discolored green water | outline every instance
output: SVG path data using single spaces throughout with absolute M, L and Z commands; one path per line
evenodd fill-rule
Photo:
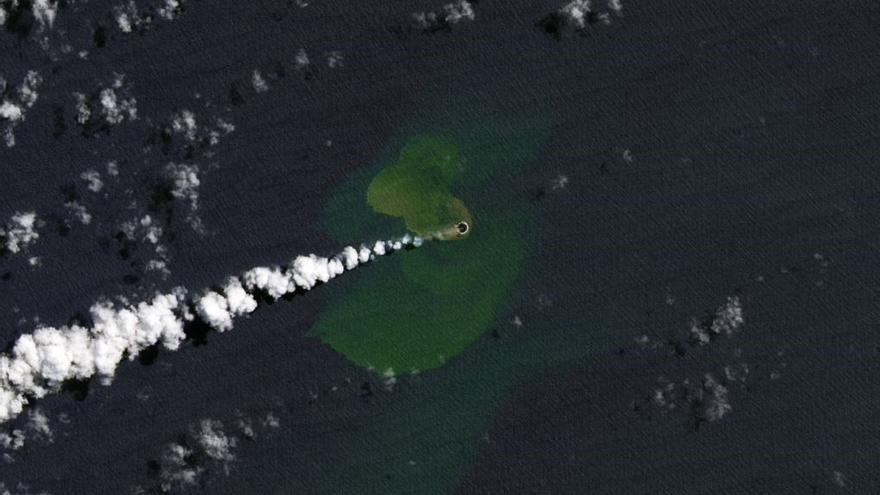
M 354 283 L 343 293 L 338 290 L 310 333 L 358 364 L 382 372 L 405 373 L 436 368 L 465 349 L 492 326 L 499 307 L 520 272 L 522 261 L 524 212 L 494 199 L 490 178 L 517 168 L 533 152 L 524 136 L 510 142 L 520 145 L 498 146 L 498 140 L 512 138 L 511 133 L 523 130 L 482 125 L 471 128 L 451 128 L 445 133 L 420 133 L 409 136 L 398 147 L 398 152 L 382 160 L 380 165 L 340 188 L 327 206 L 327 223 L 336 234 L 358 232 L 365 238 L 380 237 L 406 229 L 423 236 L 461 220 L 475 226 L 460 243 L 429 242 L 417 250 L 386 258 L 370 269 L 369 282 Z
M 463 169 L 457 146 L 451 140 L 428 136 L 421 136 L 410 140 L 401 151 L 397 161 L 383 168 L 372 180 L 367 191 L 367 202 L 377 213 L 404 218 L 407 229 L 425 238 L 439 238 L 445 240 L 459 239 L 459 236 L 446 234 L 450 226 L 462 221 L 472 226 L 473 221 L 470 213 L 462 200 L 452 195 L 450 188 Z
M 418 233 L 461 220 L 461 211 L 449 207 L 449 197 L 459 200 L 474 228 L 459 242 L 427 242 L 420 248 L 385 257 L 369 267 L 346 275 L 346 281 L 324 287 L 328 302 L 309 333 L 359 365 L 397 374 L 437 369 L 434 384 L 406 400 L 383 402 L 381 415 L 340 438 L 335 447 L 335 456 L 343 467 L 331 479 L 323 478 L 320 493 L 449 493 L 472 462 L 493 413 L 512 383 L 511 370 L 526 357 L 536 359 L 543 353 L 531 346 L 483 361 L 467 350 L 495 324 L 522 272 L 532 219 L 512 186 L 519 170 L 535 157 L 549 130 L 549 121 L 533 109 L 487 107 L 486 102 L 458 100 L 456 105 L 430 94 L 418 108 L 435 109 L 402 126 L 373 163 L 363 167 L 336 189 L 326 203 L 323 227 L 336 241 L 347 244 L 361 240 L 391 238 L 407 230 Z

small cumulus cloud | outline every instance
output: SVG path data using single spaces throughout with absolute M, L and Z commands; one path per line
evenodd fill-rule
M 453 25 L 466 21 L 474 21 L 476 16 L 475 11 L 471 2 L 464 0 L 460 0 L 446 4 L 440 9 L 436 11 L 421 12 L 413 13 L 412 16 L 416 26 L 424 32 L 449 31 Z
M 4 229 L 0 229 L 0 239 L 2 239 L 5 250 L 11 253 L 15 254 L 25 250 L 39 239 L 40 236 L 37 230 L 39 223 L 37 215 L 34 211 L 28 212 L 16 212 L 7 223 Z
M 39 97 L 38 89 L 43 80 L 38 72 L 32 70 L 27 72 L 21 84 L 15 89 L 8 88 L 6 80 L 0 75 L 0 94 L 4 95 L 0 104 L 0 121 L 2 136 L 7 147 L 12 147 L 16 145 L 15 128 L 26 120 L 26 114 L 35 104 Z

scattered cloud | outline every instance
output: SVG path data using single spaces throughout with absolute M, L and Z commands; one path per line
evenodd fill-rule
M 332 51 L 327 53 L 326 58 L 326 62 L 328 67 L 332 69 L 340 67 L 343 65 L 344 57 L 340 51 Z
M 115 74 L 111 83 L 89 94 L 74 91 L 73 96 L 75 100 L 76 122 L 82 129 L 83 133 L 88 136 L 101 132 L 108 132 L 111 127 L 127 121 L 134 121 L 138 119 L 137 99 L 131 95 L 131 85 L 125 82 L 125 74 Z
M 129 2 L 113 7 L 112 12 L 118 29 L 122 32 L 127 34 L 132 33 L 142 33 L 148 30 L 153 26 L 154 20 L 158 19 L 169 21 L 176 19 L 185 11 L 185 0 L 160 0 L 151 4 L 144 8 L 139 7 L 134 0 L 130 0 Z
M 16 145 L 15 128 L 25 121 L 27 112 L 32 108 L 39 98 L 38 88 L 44 82 L 38 72 L 32 70 L 27 72 L 21 84 L 13 90 L 7 87 L 7 81 L 0 75 L 0 94 L 4 95 L 0 105 L 0 121 L 2 136 L 7 147 L 12 147 Z
M 89 190 L 96 193 L 101 191 L 104 186 L 100 173 L 93 169 L 90 169 L 80 174 L 80 178 L 86 182 Z
M 744 323 L 742 312 L 742 307 L 738 297 L 733 296 L 727 298 L 726 302 L 718 308 L 712 318 L 701 321 L 694 319 L 691 320 L 690 331 L 691 342 L 703 345 L 707 344 L 715 337 L 721 335 L 730 335 L 738 331 Z
M 559 39 L 567 33 L 575 33 L 584 34 L 592 26 L 597 24 L 608 25 L 612 23 L 612 16 L 622 17 L 623 7 L 621 0 L 608 0 L 603 7 L 598 7 L 592 0 L 571 0 L 563 5 L 556 11 L 545 16 L 537 23 L 547 34 Z
M 37 229 L 40 223 L 35 212 L 32 211 L 28 212 L 16 212 L 11 218 L 4 229 L 0 229 L 0 236 L 3 240 L 3 244 L 5 251 L 15 254 L 25 250 L 39 239 L 40 235 Z
M 418 12 L 411 15 L 417 27 L 424 32 L 449 31 L 453 25 L 457 24 L 464 21 L 471 21 L 475 20 L 475 12 L 471 2 L 464 0 L 460 0 L 446 4 L 439 11 Z
M 261 72 L 257 69 L 255 69 L 252 74 L 252 85 L 254 89 L 257 93 L 263 93 L 268 91 L 269 87 Z
M 220 142 L 220 138 L 233 132 L 236 127 L 230 122 L 221 118 L 206 119 L 210 122 L 206 125 L 203 118 L 201 124 L 199 117 L 192 111 L 188 109 L 183 109 L 172 114 L 170 125 L 161 131 L 167 136 L 182 136 L 188 148 L 215 146 Z
M 0 495 L 51 495 L 45 491 L 33 492 L 30 486 L 26 484 L 20 482 L 13 487 L 7 486 L 4 482 L 0 481 Z
M 300 70 L 308 66 L 310 62 L 307 52 L 304 48 L 300 48 L 297 52 L 295 59 L 295 69 Z
M 58 6 L 57 0 L 33 0 L 32 7 L 32 12 L 34 17 L 41 29 L 52 28 L 57 14 Z
M 715 311 L 700 319 L 692 318 L 687 332 L 680 337 L 666 340 L 655 340 L 645 335 L 635 338 L 635 344 L 643 351 L 669 352 L 680 358 L 690 351 L 698 354 L 689 361 L 697 367 L 688 371 L 678 371 L 678 379 L 660 375 L 648 395 L 648 402 L 665 413 L 677 413 L 683 415 L 697 430 L 703 423 L 719 421 L 733 410 L 730 399 L 730 388 L 736 385 L 742 388 L 750 376 L 751 368 L 742 358 L 742 350 L 738 346 L 731 352 L 725 352 L 724 348 L 716 349 L 710 354 L 701 351 L 721 336 L 730 336 L 739 331 L 744 324 L 743 310 L 739 296 L 730 296 Z M 724 359 L 728 364 L 717 364 L 717 357 Z
M 73 216 L 79 222 L 84 225 L 89 225 L 92 221 L 92 215 L 88 211 L 86 207 L 77 201 L 70 201 L 65 203 L 65 207 Z
M 241 442 L 236 433 L 240 434 L 246 441 L 254 441 L 260 433 L 279 427 L 277 419 L 271 411 L 265 414 L 265 418 L 272 418 L 256 422 L 250 417 L 237 410 L 235 414 L 234 428 L 230 430 L 221 420 L 205 418 L 190 426 L 186 432 L 164 447 L 158 459 L 146 462 L 154 479 L 147 483 L 134 487 L 132 493 L 175 493 L 196 487 L 204 488 L 216 477 L 229 475 L 238 459 Z
M 567 186 L 569 182 L 569 178 L 565 175 L 558 175 L 552 182 L 552 189 L 555 190 L 563 189 Z

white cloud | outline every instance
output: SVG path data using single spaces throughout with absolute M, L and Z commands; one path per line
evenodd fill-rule
M 127 116 L 131 120 L 137 120 L 137 102 L 135 98 L 122 98 L 117 95 L 115 88 L 103 88 L 99 95 L 102 114 L 108 124 L 118 124 L 124 121 Z
M 113 14 L 117 23 L 117 27 L 124 33 L 130 33 L 136 30 L 148 29 L 152 24 L 154 17 L 148 13 L 153 10 L 157 15 L 157 19 L 168 21 L 178 18 L 183 12 L 185 4 L 185 0 L 161 0 L 159 5 L 152 5 L 149 9 L 139 8 L 134 0 L 130 0 L 128 3 L 117 6 L 113 8 Z
M 162 492 L 167 492 L 179 487 L 186 487 L 195 485 L 198 481 L 199 476 L 204 472 L 204 468 L 194 464 L 194 454 L 193 450 L 183 445 L 174 443 L 168 446 L 162 458 L 160 475 Z
M 90 224 L 92 220 L 92 215 L 88 211 L 85 206 L 76 201 L 73 201 L 65 203 L 65 208 L 70 211 L 77 220 L 81 223 L 85 225 Z
M 212 327 L 221 333 L 233 327 L 232 317 L 227 300 L 224 296 L 218 293 L 211 291 L 200 298 L 196 305 L 196 311 L 201 318 Z
M 339 67 L 343 65 L 344 57 L 340 51 L 332 51 L 327 53 L 326 60 L 327 66 L 332 69 Z
M 30 400 L 57 391 L 64 380 L 97 377 L 106 385 L 110 384 L 118 365 L 126 355 L 132 361 L 143 349 L 160 344 L 168 350 L 176 350 L 185 338 L 184 324 L 193 318 L 189 311 L 190 304 L 202 320 L 219 332 L 231 330 L 234 317 L 252 313 L 257 307 L 256 292 L 262 291 L 277 299 L 298 289 L 306 291 L 364 263 L 393 249 L 402 249 L 405 244 L 417 245 L 422 239 L 406 236 L 400 240 L 376 242 L 372 250 L 363 245 L 359 248 L 347 247 L 340 253 L 329 258 L 312 254 L 297 257 L 286 267 L 257 267 L 245 272 L 241 278 L 228 278 L 221 292 L 210 291 L 192 301 L 187 301 L 185 288 L 176 288 L 167 294 L 155 294 L 151 300 L 134 304 L 122 300 L 117 305 L 103 299 L 89 308 L 93 327 L 84 328 L 77 325 L 58 327 L 39 326 L 32 334 L 20 335 L 9 355 L 0 355 L 0 423 L 16 417 Z M 218 449 L 222 442 L 209 428 L 204 445 Z M 212 455 L 223 456 L 222 450 L 211 450 Z
M 718 308 L 711 329 L 715 334 L 719 334 L 723 333 L 729 335 L 735 332 L 741 327 L 744 322 L 741 303 L 737 296 L 728 297 L 724 305 Z
M 157 11 L 160 17 L 166 20 L 172 20 L 176 18 L 182 12 L 183 6 L 181 0 L 165 0 L 164 5 L 158 8 Z
M 51 495 L 45 491 L 36 492 L 36 493 L 32 491 L 30 486 L 21 482 L 17 483 L 14 487 L 8 487 L 4 482 L 0 481 L 0 495 Z
M 620 0 L 608 0 L 608 8 L 613 11 L 617 13 L 619 16 L 622 12 L 623 8 L 622 1 Z
M 172 128 L 176 133 L 180 133 L 184 135 L 188 141 L 195 141 L 198 128 L 196 122 L 195 114 L 192 111 L 184 109 L 174 116 L 172 122 Z
M 744 323 L 743 312 L 740 300 L 735 295 L 727 298 L 726 302 L 722 305 L 718 307 L 711 322 L 702 323 L 695 319 L 691 320 L 689 333 L 692 341 L 702 345 L 708 344 L 714 336 L 723 334 L 729 335 L 738 331 Z
M 245 291 L 239 279 L 232 276 L 228 281 L 224 289 L 227 305 L 231 313 L 236 316 L 250 313 L 256 310 L 257 303 L 253 296 Z
M 568 177 L 564 175 L 559 175 L 553 180 L 552 185 L 552 189 L 555 190 L 564 189 L 568 185 L 569 181 Z
M 440 28 L 461 22 L 466 20 L 472 22 L 475 18 L 475 12 L 471 3 L 465 0 L 461 0 L 445 4 L 438 13 L 434 11 L 428 12 L 420 12 L 411 14 L 418 27 L 428 30 Z
M 14 254 L 19 252 L 36 242 L 39 237 L 37 230 L 38 219 L 36 213 L 32 211 L 30 212 L 16 212 L 7 224 L 5 229 L 0 231 L 0 233 L 5 240 L 5 249 Z
M 706 394 L 704 401 L 704 415 L 707 420 L 714 421 L 721 419 L 733 409 L 728 400 L 728 392 L 727 388 L 717 381 L 710 373 L 704 375 L 703 390 Z
M 279 428 L 280 426 L 280 421 L 272 412 L 266 413 L 266 415 L 262 423 L 264 427 Z
M 198 189 L 201 183 L 199 176 L 200 168 L 196 165 L 180 164 L 170 163 L 165 167 L 165 176 L 170 182 L 170 192 L 177 199 L 182 199 L 189 202 L 190 210 L 187 217 L 188 223 L 198 232 L 203 232 L 201 218 L 197 215 L 199 195 Z
M 215 472 L 222 471 L 226 476 L 230 473 L 232 465 L 236 460 L 235 450 L 238 444 L 238 438 L 227 433 L 222 422 L 214 419 L 202 419 L 197 426 L 191 427 L 187 435 L 166 446 L 161 458 L 159 468 L 159 489 L 163 493 L 187 489 L 202 483 Z M 244 435 L 249 438 L 248 431 L 253 435 L 253 430 L 248 418 L 239 421 L 239 426 L 243 425 Z M 135 493 L 145 493 L 144 489 L 140 486 Z
M 200 422 L 200 427 L 197 434 L 197 440 L 198 444 L 207 456 L 215 461 L 219 461 L 225 464 L 234 461 L 235 457 L 232 453 L 232 449 L 236 448 L 237 442 L 235 438 L 227 436 L 223 430 L 223 426 L 221 422 L 216 420 L 205 419 Z
M 621 0 L 607 0 L 603 2 L 604 8 L 595 4 L 590 0 L 571 0 L 562 6 L 554 13 L 545 17 L 541 24 L 554 29 L 548 31 L 558 36 L 564 31 L 585 31 L 591 24 L 601 23 L 605 25 L 611 25 L 612 15 L 622 17 L 623 6 Z M 624 159 L 631 162 L 631 155 L 627 150 Z
M 23 112 L 21 107 L 8 101 L 3 101 L 0 105 L 0 117 L 13 121 L 20 121 L 23 117 Z
M 295 59 L 295 67 L 298 71 L 302 69 L 309 65 L 310 61 L 307 53 L 304 48 L 300 48 L 297 52 Z
M 77 102 L 76 105 L 76 120 L 79 125 L 84 125 L 88 123 L 91 118 L 91 111 L 86 95 L 81 93 L 73 93 L 74 96 Z
M 24 431 L 19 429 L 15 429 L 8 433 L 4 432 L 0 432 L 0 447 L 10 450 L 20 450 L 25 444 L 26 437 Z
M 585 28 L 587 23 L 587 17 L 591 10 L 591 0 L 572 0 L 561 8 L 559 12 L 569 23 L 578 28 Z
M 37 407 L 29 411 L 28 416 L 27 428 L 31 433 L 32 437 L 36 437 L 41 441 L 47 443 L 52 443 L 54 440 L 54 433 L 49 424 L 49 419 L 44 413 L 41 408 Z
M 87 186 L 90 191 L 95 192 L 100 192 L 103 188 L 104 184 L 101 178 L 100 173 L 93 169 L 89 169 L 81 174 L 80 177 L 83 180 L 87 182 Z
M 268 91 L 269 87 L 266 81 L 259 70 L 255 69 L 252 74 L 252 85 L 254 89 L 258 93 L 262 93 Z
M 16 142 L 14 131 L 15 127 L 25 120 L 27 111 L 32 108 L 38 99 L 39 95 L 37 90 L 42 83 L 42 77 L 35 71 L 31 70 L 25 76 L 21 84 L 12 95 L 11 98 L 7 96 L 0 103 L 0 122 L 5 121 L 2 132 L 7 147 L 13 147 Z M 0 89 L 5 89 L 5 82 L 0 76 Z
M 32 6 L 32 12 L 34 17 L 37 21 L 42 29 L 46 27 L 52 29 L 57 13 L 58 6 L 56 2 L 52 0 L 34 0 Z
M 107 125 L 118 125 L 126 120 L 133 121 L 138 119 L 137 99 L 130 95 L 130 86 L 125 84 L 123 74 L 114 74 L 113 80 L 110 84 L 94 93 L 92 97 L 80 92 L 74 92 L 76 116 L 76 122 L 81 126 L 86 126 L 91 122 L 94 116 L 99 115 Z
M 465 20 L 475 20 L 475 13 L 471 4 L 471 3 L 465 0 L 458 0 L 460 1 L 447 4 L 442 8 L 445 15 L 445 20 L 452 24 Z
M 135 29 L 146 23 L 150 23 L 148 18 L 143 18 L 139 15 L 137 6 L 133 0 L 131 0 L 126 4 L 114 7 L 113 12 L 119 28 L 123 33 L 130 33 Z
M 214 125 L 200 126 L 196 114 L 189 109 L 184 109 L 172 115 L 171 124 L 169 130 L 175 134 L 179 134 L 184 136 L 185 140 L 191 144 L 206 142 L 212 146 L 218 144 L 222 135 L 227 135 L 235 130 L 235 125 L 221 118 L 214 118 Z

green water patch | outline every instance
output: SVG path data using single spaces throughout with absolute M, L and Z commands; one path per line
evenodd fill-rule
M 436 368 L 465 349 L 494 322 L 497 308 L 517 276 L 522 259 L 522 249 L 516 236 L 509 230 L 511 219 L 495 218 L 464 241 L 457 243 L 431 243 L 420 249 L 387 258 L 376 264 L 366 278 L 380 282 L 359 284 L 334 303 L 321 317 L 312 331 L 326 343 L 358 364 L 382 372 L 406 373 Z
M 494 324 L 499 310 L 521 270 L 524 248 L 525 211 L 512 206 L 506 191 L 496 188 L 494 178 L 507 176 L 534 154 L 537 140 L 520 129 L 484 124 L 473 128 L 449 127 L 446 132 L 415 133 L 393 141 L 376 166 L 368 167 L 338 189 L 326 206 L 326 226 L 341 241 L 391 237 L 407 230 L 426 237 L 464 220 L 471 227 L 459 243 L 429 242 L 418 249 L 381 259 L 362 277 L 352 277 L 344 287 L 327 290 L 330 301 L 309 333 L 361 366 L 370 367 L 380 372 L 406 373 L 437 368 L 469 346 Z
M 410 140 L 401 151 L 397 161 L 383 168 L 372 180 L 367 191 L 367 203 L 378 213 L 403 218 L 407 229 L 423 237 L 453 240 L 463 238 L 453 233 L 449 236 L 450 226 L 463 222 L 472 227 L 473 223 L 471 215 L 463 201 L 450 192 L 451 187 L 462 171 L 463 167 L 457 147 L 451 140 L 424 136 Z
M 278 493 L 300 492 L 338 494 L 452 493 L 475 459 L 497 406 L 505 400 L 525 366 L 542 369 L 555 357 L 547 355 L 547 333 L 535 334 L 532 341 L 480 338 L 492 328 L 499 327 L 503 336 L 508 325 L 500 319 L 521 276 L 529 244 L 535 240 L 528 193 L 521 177 L 522 168 L 535 160 L 553 125 L 552 109 L 535 99 L 522 98 L 522 93 L 548 94 L 554 89 L 534 80 L 499 76 L 494 72 L 470 70 L 468 83 L 440 84 L 413 100 L 413 119 L 403 123 L 371 162 L 359 167 L 334 189 L 325 205 L 322 228 L 341 245 L 395 237 L 409 229 L 417 232 L 423 219 L 435 214 L 439 225 L 456 218 L 439 200 L 433 213 L 414 213 L 389 198 L 370 201 L 368 190 L 392 166 L 408 160 L 404 150 L 423 153 L 438 164 L 418 173 L 435 189 L 460 200 L 473 220 L 474 228 L 461 242 L 429 242 L 415 250 L 393 254 L 321 288 L 327 304 L 310 332 L 354 362 L 382 373 L 390 368 L 397 374 L 436 369 L 413 378 L 401 377 L 401 389 L 390 393 L 379 392 L 371 400 L 372 414 L 350 422 L 323 441 L 320 451 L 331 450 L 333 473 L 311 486 L 286 485 Z M 424 200 L 421 185 L 402 180 L 406 204 Z M 582 354 L 585 346 L 572 345 L 567 326 L 557 351 L 571 355 Z M 456 159 L 441 161 L 443 149 Z M 449 91 L 449 87 L 464 87 L 466 91 Z

